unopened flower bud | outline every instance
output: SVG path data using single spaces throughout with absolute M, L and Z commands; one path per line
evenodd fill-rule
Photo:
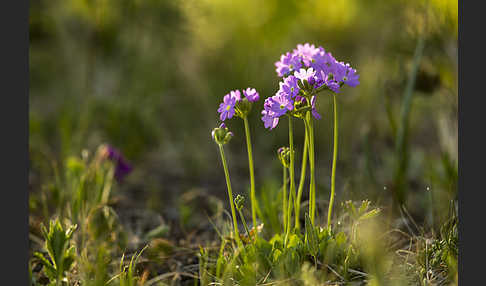
M 278 153 L 278 157 L 280 161 L 285 168 L 288 168 L 290 164 L 290 148 L 288 147 L 280 147 L 277 152 Z
M 230 131 L 229 130 L 223 122 L 219 127 L 213 129 L 211 135 L 212 133 L 212 137 L 218 145 L 223 145 L 229 142 L 233 136 L 233 133 Z
M 250 102 L 246 97 L 237 102 L 235 106 L 237 115 L 238 116 L 242 118 L 246 117 L 250 112 L 252 107 L 252 102 Z
M 246 198 L 238 194 L 234 200 L 235 206 L 238 211 L 242 211 L 241 210 L 243 207 L 245 199 Z

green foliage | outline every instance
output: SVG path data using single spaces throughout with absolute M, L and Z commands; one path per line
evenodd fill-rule
M 204 267 L 200 268 L 200 276 L 207 283 L 229 283 L 233 285 L 255 285 L 267 283 L 287 283 L 299 285 L 316 285 L 310 283 L 317 281 L 349 282 L 359 279 L 363 279 L 367 274 L 363 272 L 366 266 L 359 247 L 359 243 L 348 239 L 347 229 L 352 229 L 353 224 L 360 225 L 356 222 L 374 220 L 379 210 L 371 207 L 369 201 L 364 201 L 358 209 L 353 209 L 350 201 L 344 209 L 347 216 L 354 218 L 346 221 L 346 225 L 338 225 L 334 231 L 316 226 L 311 223 L 309 216 L 305 213 L 305 230 L 304 234 L 296 233 L 291 233 L 285 246 L 284 239 L 285 233 L 281 233 L 281 229 L 268 240 L 260 236 L 255 240 L 246 243 L 243 248 L 228 248 L 226 242 L 222 243 L 218 254 L 204 249 Z M 211 259 L 212 255 L 217 255 L 216 259 Z M 210 261 L 216 261 L 215 265 Z
M 70 270 L 73 265 L 76 255 L 76 250 L 71 241 L 73 234 L 77 227 L 77 225 L 71 225 L 65 229 L 63 227 L 58 219 L 50 221 L 48 230 L 45 226 L 42 226 L 42 230 L 44 239 L 44 248 L 47 252 L 47 257 L 42 253 L 38 252 L 34 253 L 35 257 L 39 258 L 41 263 L 44 267 L 45 273 L 49 279 L 52 285 L 61 285 L 61 282 L 67 282 L 67 277 L 66 273 Z
M 127 266 L 124 262 L 125 256 L 126 255 L 122 255 L 121 262 L 120 260 L 119 274 L 115 276 L 106 283 L 106 285 L 114 285 L 113 282 L 117 280 L 119 286 L 136 286 L 138 280 L 139 282 L 141 277 L 137 276 L 136 269 L 137 264 L 142 253 L 147 247 L 146 245 L 144 248 L 137 253 L 133 254 Z
M 428 239 L 424 238 L 419 240 L 417 263 L 420 280 L 423 285 L 428 285 L 432 283 L 442 284 L 446 283 L 457 282 L 458 260 L 458 219 L 454 202 L 451 200 L 449 217 L 447 221 L 441 226 L 439 238 Z

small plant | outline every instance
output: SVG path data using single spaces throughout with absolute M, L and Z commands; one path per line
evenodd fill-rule
M 60 285 L 63 283 L 68 283 L 66 272 L 68 272 L 71 268 L 75 259 L 76 253 L 75 247 L 71 241 L 73 234 L 77 227 L 77 225 L 71 225 L 65 229 L 57 219 L 50 221 L 48 230 L 45 226 L 42 226 L 42 231 L 45 242 L 44 247 L 47 252 L 47 257 L 45 254 L 38 252 L 34 253 L 35 257 L 39 258 L 44 268 L 46 276 L 48 277 L 51 284 L 49 285 Z
M 144 248 L 137 253 L 134 253 L 127 266 L 124 262 L 125 258 L 124 253 L 120 261 L 119 274 L 111 278 L 105 285 L 111 285 L 112 282 L 118 280 L 120 286 L 136 286 L 138 281 L 140 281 L 140 277 L 137 276 L 136 270 L 136 266 L 142 253 L 149 246 L 145 246 Z M 142 286 L 143 284 L 137 284 Z
M 275 95 L 265 99 L 264 108 L 261 113 L 265 128 L 275 129 L 283 115 L 288 118 L 288 147 L 280 147 L 277 152 L 278 158 L 282 164 L 283 175 L 281 212 L 283 229 L 282 233 L 275 233 L 269 242 L 260 237 L 241 241 L 237 226 L 236 209 L 238 211 L 249 239 L 250 233 L 242 212 L 243 197 L 238 195 L 234 201 L 229 173 L 223 146 L 228 143 L 233 136 L 224 123 L 212 131 L 212 137 L 218 145 L 225 174 L 233 222 L 234 234 L 238 246 L 231 255 L 225 255 L 225 242 L 219 252 L 216 266 L 215 281 L 245 285 L 253 285 L 266 282 L 270 276 L 274 279 L 296 277 L 305 261 L 312 261 L 317 270 L 323 259 L 328 263 L 335 263 L 341 267 L 339 277 L 350 277 L 348 269 L 358 255 L 344 232 L 332 232 L 331 227 L 332 212 L 335 193 L 335 180 L 338 145 L 338 123 L 336 95 L 345 84 L 352 87 L 359 85 L 359 76 L 350 65 L 338 61 L 321 47 L 317 48 L 313 45 L 299 45 L 290 53 L 284 54 L 276 64 L 278 75 L 281 79 L 278 90 Z M 325 91 L 331 92 L 334 108 L 334 138 L 330 201 L 327 219 L 327 228 L 316 227 L 316 191 L 314 129 L 314 121 L 322 118 L 316 109 L 319 94 Z M 244 120 L 250 168 L 250 195 L 251 199 L 253 227 L 257 225 L 256 212 L 263 213 L 258 208 L 259 204 L 255 195 L 252 151 L 247 118 L 255 101 L 259 100 L 259 94 L 253 89 L 249 88 L 243 91 L 244 99 L 239 90 L 232 91 L 224 97 L 219 107 L 220 119 L 224 121 L 236 115 Z M 300 180 L 297 190 L 295 182 L 294 118 L 303 120 L 305 136 Z M 305 215 L 305 233 L 300 233 L 300 208 L 308 160 L 310 169 L 309 210 Z M 201 251 L 201 258 L 204 263 L 200 275 L 206 282 L 209 278 L 208 273 L 214 268 L 209 265 L 209 254 L 205 251 Z M 357 214 L 356 223 L 364 216 L 372 217 L 376 210 L 367 211 L 369 203 L 364 203 Z

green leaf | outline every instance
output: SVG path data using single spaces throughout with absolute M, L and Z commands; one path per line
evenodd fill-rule
M 312 223 L 307 213 L 305 215 L 305 229 L 306 241 L 308 249 L 312 256 L 316 257 L 318 252 L 318 248 L 319 244 L 318 237 L 316 229 Z
M 360 216 L 359 220 L 364 220 L 372 218 L 379 214 L 382 211 L 379 209 L 374 209 Z

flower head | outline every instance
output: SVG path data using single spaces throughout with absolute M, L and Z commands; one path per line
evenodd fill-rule
M 281 56 L 280 61 L 276 62 L 277 72 L 278 76 L 284 76 L 292 74 L 303 83 L 306 81 L 315 89 L 324 86 L 333 92 L 338 93 L 343 83 L 354 88 L 359 84 L 359 76 L 356 71 L 349 64 L 345 64 L 336 60 L 330 52 L 326 52 L 323 47 L 316 47 L 308 43 L 304 44 L 298 44 L 296 49 L 291 52 L 287 52 Z
M 279 117 L 283 115 L 289 111 L 293 109 L 293 102 L 291 98 L 287 95 L 283 93 L 280 92 L 275 95 L 270 98 L 269 97 L 268 106 L 269 110 L 273 112 L 275 116 Z
M 294 74 L 295 78 L 302 80 L 300 81 L 305 81 L 305 80 L 309 81 L 309 79 L 314 77 L 316 73 L 314 69 L 312 68 L 308 68 L 310 69 L 300 69 L 299 71 L 295 71 Z
M 226 94 L 223 99 L 223 103 L 221 103 L 218 109 L 218 111 L 220 114 L 220 118 L 222 121 L 232 118 L 235 113 L 235 109 L 234 109 L 236 102 L 236 98 L 232 97 L 232 95 L 230 94 Z
M 272 112 L 268 110 L 264 109 L 263 111 L 262 109 L 262 118 L 261 118 L 264 123 L 264 127 L 267 128 L 271 129 L 270 130 L 276 127 L 279 121 L 279 117 L 275 116 L 276 115 Z
M 277 75 L 281 77 L 294 70 L 298 69 L 302 67 L 301 58 L 298 56 L 287 52 L 286 54 L 282 55 L 281 56 L 280 61 L 279 61 L 275 63 Z
M 231 118 L 235 115 L 242 118 L 246 116 L 250 112 L 252 103 L 259 100 L 259 95 L 257 91 L 253 88 L 248 87 L 246 90 L 243 90 L 244 97 L 241 96 L 241 92 L 238 90 L 234 90 L 227 94 L 223 97 L 223 101 L 220 105 L 217 111 L 220 113 L 220 120 L 224 121 Z
M 255 102 L 259 100 L 259 93 L 253 88 L 248 87 L 246 90 L 243 90 L 243 93 L 246 98 L 251 102 Z
M 300 89 L 297 83 L 299 81 L 298 80 L 295 76 L 291 75 L 284 79 L 284 81 L 279 83 L 280 87 L 280 88 L 279 92 L 287 95 L 292 98 L 296 97 L 299 93 Z

